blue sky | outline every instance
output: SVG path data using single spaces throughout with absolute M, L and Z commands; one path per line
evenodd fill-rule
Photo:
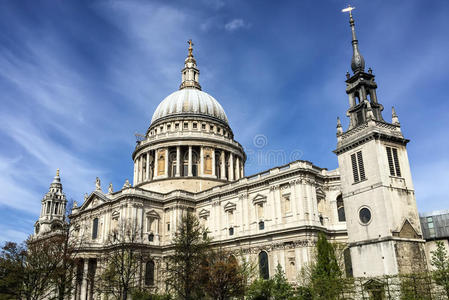
M 135 145 L 134 132 L 145 133 L 158 102 L 178 88 L 189 37 L 195 42 L 194 53 L 201 73 L 200 82 L 204 90 L 219 100 L 226 112 L 236 138 L 250 155 L 246 170 L 247 175 L 299 158 L 329 169 L 337 168 L 337 158 L 332 152 L 336 145 L 336 117 L 341 116 L 345 129 L 348 100 L 345 91 L 345 73 L 350 67 L 351 49 L 348 16 L 340 12 L 348 1 L 333 0 L 273 1 L 209 0 L 187 1 L 0 1 L 0 200 L 0 240 L 22 240 L 31 232 L 39 214 L 41 198 L 47 191 L 56 169 L 60 168 L 66 197 L 82 202 L 83 194 L 94 189 L 96 175 L 101 178 L 104 191 L 110 181 L 117 190 L 127 178 L 132 179 L 132 152 Z M 449 157 L 447 84 L 449 80 L 449 1 L 368 1 L 356 0 L 350 3 L 358 8 L 354 12 L 361 52 L 376 75 L 379 101 L 385 106 L 384 119 L 391 120 L 390 106 L 396 106 L 404 135 L 411 140 L 408 147 L 418 206 L 420 212 L 449 208 Z M 270 152 L 284 151 L 286 161 L 263 159 Z M 256 147 L 254 138 L 264 137 L 265 147 Z

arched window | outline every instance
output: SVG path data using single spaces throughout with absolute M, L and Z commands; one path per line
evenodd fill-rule
M 339 195 L 337 198 L 337 205 L 338 221 L 341 222 L 345 222 L 346 220 L 345 216 L 344 203 L 342 197 L 342 195 Z
M 92 233 L 92 239 L 96 239 L 98 235 L 98 218 L 96 218 L 93 220 Z
M 263 251 L 259 253 L 259 265 L 260 277 L 264 279 L 269 279 L 269 271 L 268 260 L 268 256 L 266 252 L 264 251 Z
M 154 285 L 154 262 L 151 260 L 146 263 L 145 272 L 145 285 L 150 286 Z

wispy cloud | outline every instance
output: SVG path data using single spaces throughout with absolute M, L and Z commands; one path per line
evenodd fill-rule
M 230 21 L 224 25 L 225 30 L 230 31 L 228 32 L 233 32 L 238 30 L 241 29 L 249 28 L 250 26 L 251 25 L 243 20 L 243 19 L 238 18 Z

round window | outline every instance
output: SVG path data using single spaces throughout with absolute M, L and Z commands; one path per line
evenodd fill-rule
M 368 208 L 364 207 L 361 210 L 360 208 L 359 215 L 360 221 L 364 224 L 368 224 L 370 222 L 371 218 L 371 212 Z

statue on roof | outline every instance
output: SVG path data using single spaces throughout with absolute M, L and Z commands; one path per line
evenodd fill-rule
M 101 191 L 101 182 L 99 178 L 100 177 L 96 177 L 96 191 Z

